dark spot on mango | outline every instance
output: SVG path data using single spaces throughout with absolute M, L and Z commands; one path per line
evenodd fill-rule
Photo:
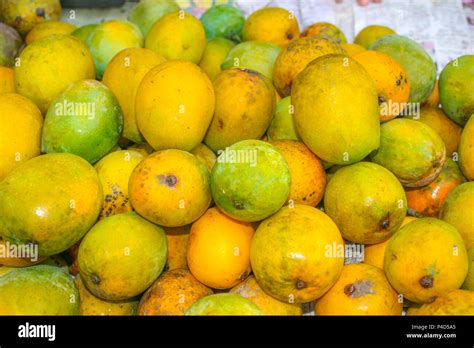
M 385 103 L 386 101 L 386 99 L 382 96 L 378 96 L 378 104 L 381 105 Z
M 238 201 L 234 201 L 233 206 L 234 204 L 234 207 L 238 210 L 242 210 L 244 209 L 244 205 L 243 203 Z
M 388 217 L 386 218 L 382 221 L 380 225 L 381 225 L 382 229 L 388 229 L 390 226 L 390 221 Z
M 350 297 L 354 293 L 355 289 L 354 285 L 353 284 L 349 284 L 344 287 L 344 294 Z
M 248 273 L 249 272 L 245 271 L 240 275 L 239 280 L 243 281 L 244 280 L 245 280 L 248 275 Z
M 286 36 L 288 38 L 286 39 L 292 40 L 293 38 L 293 34 L 289 32 L 288 32 Z
M 429 275 L 425 276 L 424 276 L 419 279 L 419 284 L 425 289 L 432 288 L 433 286 L 434 280 L 433 276 Z
M 396 80 L 396 85 L 399 86 L 401 85 L 401 80 L 399 79 Z
M 94 273 L 94 274 L 91 275 L 91 282 L 96 285 L 100 284 L 101 280 L 99 276 L 98 275 Z
M 302 280 L 297 280 L 296 283 L 296 288 L 300 290 L 306 288 L 307 288 L 307 286 L 306 282 L 305 282 Z
M 36 15 L 40 17 L 45 17 L 45 12 L 44 8 L 37 8 L 36 11 Z
M 221 129 L 225 128 L 224 127 L 224 123 L 222 119 L 220 117 L 218 120 L 218 127 Z

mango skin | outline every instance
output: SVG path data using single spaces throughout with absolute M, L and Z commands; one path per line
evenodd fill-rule
M 79 292 L 71 276 L 55 266 L 39 265 L 35 266 L 13 270 L 0 277 L 0 315 L 59 315 L 64 316 L 79 315 Z
M 379 148 L 370 155 L 372 161 L 392 171 L 395 175 L 405 187 L 419 187 L 424 186 L 432 182 L 441 171 L 445 161 L 446 155 L 446 148 L 444 143 L 440 136 L 431 128 L 423 123 L 408 119 L 394 119 L 381 125 L 381 144 Z
M 318 22 L 309 26 L 302 32 L 301 37 L 314 37 L 326 39 L 330 40 L 337 44 L 347 44 L 347 39 L 344 33 L 336 26 L 330 23 L 324 22 Z
M 324 294 L 334 284 L 341 274 L 344 262 L 343 255 L 333 254 L 334 248 L 345 246 L 342 237 L 336 225 L 329 216 L 317 209 L 309 206 L 296 204 L 292 207 L 285 207 L 259 225 L 252 241 L 250 256 L 253 272 L 259 284 L 265 292 L 283 302 L 299 304 L 315 300 Z
M 75 155 L 64 153 L 59 154 L 48 154 L 33 158 L 12 171 L 0 184 L 0 235 L 11 242 L 24 243 L 31 242 L 39 244 L 39 255 L 54 255 L 67 249 L 80 240 L 96 221 L 99 215 L 102 203 L 102 189 L 97 174 L 92 166 L 85 160 Z
M 25 43 L 28 45 L 32 43 L 32 42 L 51 35 L 60 34 L 68 35 L 72 33 L 76 28 L 76 26 L 72 24 L 67 22 L 55 21 L 47 21 L 41 23 L 37 25 L 29 32 L 25 38 Z
M 344 54 L 342 48 L 337 44 L 330 40 L 317 37 L 305 37 L 293 41 L 283 48 L 281 52 L 278 56 L 275 62 L 273 79 L 275 87 L 281 96 L 285 97 L 291 95 L 291 88 L 295 79 L 306 67 L 310 62 L 319 57 L 329 54 Z
M 200 18 L 200 20 L 203 24 L 205 31 L 207 40 L 211 40 L 217 37 L 220 37 L 235 41 L 240 41 L 240 36 L 245 20 L 243 12 L 238 8 L 225 4 L 211 6 Z
M 423 48 L 416 42 L 406 37 L 397 35 L 387 35 L 375 42 L 369 49 L 382 52 L 387 54 L 397 61 L 405 70 L 408 75 L 408 79 L 410 83 L 410 93 L 409 102 L 414 103 L 422 103 L 426 101 L 431 94 L 436 83 L 437 71 L 436 66 L 433 60 Z
M 459 165 L 463 173 L 469 180 L 474 181 L 474 119 L 472 116 L 465 126 L 462 132 L 460 141 L 459 146 Z
M 262 311 L 264 315 L 277 316 L 275 315 L 294 316 L 298 316 L 302 315 L 302 309 L 300 305 L 282 302 L 267 294 L 259 285 L 253 275 L 250 275 L 246 280 L 232 288 L 232 289 L 228 292 L 238 294 L 254 302 Z
M 138 300 L 134 299 L 114 302 L 103 300 L 93 295 L 87 288 L 79 275 L 77 275 L 75 279 L 76 286 L 78 287 L 80 299 L 80 315 L 85 316 L 128 316 L 136 315 L 138 311 Z
M 468 256 L 469 264 L 468 273 L 464 282 L 462 288 L 467 290 L 474 291 L 474 248 L 470 248 L 469 250 L 468 248 Z
M 141 0 L 132 10 L 129 15 L 128 19 L 139 27 L 143 35 L 146 36 L 149 32 L 153 25 L 163 16 L 168 13 L 173 12 L 179 11 L 180 9 L 179 5 L 173 0 Z
M 401 316 L 403 304 L 398 301 L 398 296 L 387 280 L 382 270 L 376 267 L 361 263 L 359 264 L 349 264 L 344 266 L 340 277 L 334 286 L 315 303 L 315 311 L 316 315 L 390 315 Z
M 145 43 L 145 47 L 154 51 L 169 60 L 186 60 L 198 64 L 202 57 L 206 44 L 206 40 L 204 28 L 201 22 L 191 14 L 181 11 L 169 13 L 160 18 L 152 27 L 146 37 Z
M 59 20 L 62 10 L 61 5 L 59 0 L 3 0 L 0 5 L 0 21 L 15 28 L 20 34 L 25 35 L 36 25 L 47 20 Z
M 348 165 L 360 161 L 380 145 L 380 134 L 379 111 L 376 86 L 372 79 L 362 66 L 351 58 L 340 55 L 325 55 L 314 60 L 298 75 L 291 91 L 291 99 L 294 106 L 294 118 L 297 132 L 307 146 L 321 159 L 334 164 Z M 351 103 L 346 102 L 351 99 Z
M 222 293 L 220 294 L 216 294 L 204 297 L 194 303 L 185 313 L 186 316 L 198 316 L 202 315 L 209 316 L 239 316 L 262 315 L 262 311 L 258 306 L 248 299 L 236 294 Z
M 466 248 L 461 236 L 455 227 L 441 220 L 433 218 L 420 218 L 403 226 L 389 241 L 385 251 L 384 262 L 384 270 L 389 281 L 396 291 L 412 302 L 421 303 L 429 302 L 431 298 L 451 289 L 458 289 L 462 284 L 467 274 L 468 268 L 468 261 Z
M 437 296 L 432 302 L 424 304 L 419 308 L 410 312 L 409 310 L 407 315 L 434 316 L 446 315 L 449 316 L 462 316 L 467 315 L 471 316 L 474 315 L 474 292 L 465 290 L 455 289 L 456 290 L 447 291 Z
M 253 70 L 259 72 L 271 80 L 273 79 L 274 64 L 281 51 L 281 48 L 274 44 L 264 41 L 249 41 L 245 42 L 242 42 L 231 49 L 221 66 L 222 70 L 228 69 L 233 67 Z
M 227 215 L 237 220 L 250 222 L 262 220 L 280 209 L 286 201 L 290 192 L 291 178 L 287 162 L 281 154 L 274 146 L 259 140 L 243 140 L 229 147 L 226 152 L 221 152 L 211 174 L 211 188 L 212 196 L 217 206 Z M 232 160 L 232 155 L 245 154 L 248 159 Z
M 470 249 L 474 247 L 474 216 L 472 212 L 474 208 L 474 182 L 468 182 L 460 185 L 450 192 L 444 203 L 440 213 L 440 218 L 454 226 L 463 237 L 467 249 Z
M 302 140 L 296 132 L 293 116 L 294 112 L 294 108 L 291 103 L 291 97 L 289 96 L 282 99 L 277 103 L 275 112 L 272 120 L 268 129 L 266 133 L 269 141 L 284 140 Z
M 324 205 L 326 213 L 335 221 L 345 239 L 356 243 L 367 244 L 374 244 L 382 242 L 390 237 L 401 225 L 406 215 L 407 203 L 403 187 L 394 175 L 383 167 L 371 162 L 360 162 L 355 164 L 340 168 L 333 176 L 327 186 L 324 198 Z
M 97 72 L 97 78 L 101 79 L 108 64 L 116 54 L 124 49 L 134 47 L 142 47 L 144 41 L 143 36 L 137 26 L 130 22 L 123 20 L 109 20 L 98 25 L 87 38 L 86 43 L 89 48 L 93 58 Z
M 11 67 L 0 66 L 0 94 L 9 93 L 15 93 L 14 76 L 14 71 Z
M 15 29 L 5 24 L 0 22 L 0 66 L 5 66 L 9 67 L 13 66 L 15 57 L 17 56 L 23 43 L 23 40 Z
M 190 308 L 192 304 L 201 298 L 213 294 L 213 291 L 202 284 L 191 274 L 189 270 L 181 269 L 176 269 L 171 271 L 165 272 L 161 275 L 145 293 L 140 300 L 139 315 L 175 316 L 182 315 Z
M 165 233 L 162 228 L 151 223 L 135 213 L 121 214 L 109 217 L 98 222 L 87 234 L 80 244 L 78 256 L 79 271 L 83 281 L 92 294 L 102 299 L 112 301 L 118 301 L 130 299 L 144 292 L 162 272 L 166 263 L 167 251 L 167 245 Z
M 190 153 L 180 150 L 170 149 L 156 152 L 150 155 L 137 165 L 132 174 L 129 181 L 129 195 L 132 206 L 138 213 L 150 221 L 162 226 L 173 227 L 178 227 L 186 225 L 195 221 L 207 210 L 211 201 L 209 185 L 209 171 L 203 162 Z
M 230 51 L 235 45 L 235 43 L 225 38 L 218 37 L 208 41 L 201 60 L 199 65 L 203 71 L 207 74 L 211 81 L 214 81 L 221 71 L 222 71 L 221 66 Z
M 136 106 L 135 101 L 138 88 L 144 76 L 154 67 L 166 61 L 166 59 L 152 51 L 144 48 L 130 48 L 120 51 L 108 64 L 103 76 L 102 81 L 114 94 L 118 101 L 123 114 L 124 122 L 124 127 L 122 136 L 136 143 L 140 144 L 145 141 L 139 131 L 136 119 Z M 127 83 L 122 82 L 127 81 Z
M 196 65 L 188 61 L 179 60 L 165 62 L 151 69 L 142 80 L 137 91 L 135 104 L 136 106 L 135 113 L 139 130 L 148 143 L 156 150 L 169 149 L 178 149 L 189 151 L 202 142 L 213 116 L 215 107 L 215 93 L 211 82 L 205 73 Z
M 354 40 L 354 43 L 359 45 L 363 47 L 368 50 L 374 43 L 383 37 L 389 35 L 396 35 L 395 31 L 388 27 L 379 25 L 369 25 L 362 29 L 356 36 Z
M 20 56 L 21 66 L 15 66 L 15 85 L 17 93 L 25 96 L 32 100 L 39 108 L 42 113 L 46 114 L 51 102 L 59 96 L 71 83 L 86 79 L 95 79 L 95 73 L 94 61 L 86 45 L 78 38 L 68 35 L 53 35 L 34 42 L 26 47 L 22 52 Z
M 84 80 L 70 85 L 52 104 L 46 115 L 43 130 L 41 148 L 44 153 L 66 152 L 78 155 L 91 163 L 95 163 L 104 156 L 117 144 L 123 129 L 123 115 L 119 104 L 113 93 L 103 84 L 94 80 Z M 68 107 L 69 103 L 83 104 L 89 105 L 94 105 L 93 115 L 83 111 L 76 114 L 76 109 L 71 113 Z
M 296 17 L 289 11 L 283 8 L 275 7 L 264 7 L 252 13 L 246 20 L 242 30 L 242 37 L 243 41 L 260 40 L 270 42 L 280 47 L 284 47 L 289 43 L 300 36 L 300 29 Z
M 91 33 L 95 30 L 98 25 L 99 24 L 87 24 L 89 25 L 85 25 L 78 28 L 71 33 L 71 35 L 76 37 L 78 38 L 85 43 L 87 42 L 87 39 Z
M 442 107 L 445 113 L 454 121 L 461 126 L 465 125 L 474 113 L 474 97 L 472 92 L 474 89 L 474 55 L 464 55 L 450 62 L 443 70 L 440 75 L 439 82 L 439 94 Z
M 224 71 L 218 76 L 214 82 L 214 87 L 216 99 L 216 104 L 213 118 L 204 139 L 205 144 L 215 151 L 222 150 L 231 145 L 239 141 L 249 139 L 258 139 L 263 136 L 272 119 L 275 106 L 275 96 L 273 87 L 270 81 L 261 74 L 252 70 L 233 68 Z
M 34 157 L 40 155 L 40 145 L 43 120 L 41 113 L 35 104 L 28 99 L 18 94 L 9 93 L 0 95 L 0 183 L 10 171 L 22 163 Z

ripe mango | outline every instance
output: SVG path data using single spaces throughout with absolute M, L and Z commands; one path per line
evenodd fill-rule
M 380 39 L 385 36 L 390 35 L 396 35 L 395 31 L 388 27 L 379 25 L 370 25 L 363 28 L 356 36 L 353 43 L 360 45 L 366 49 L 370 49 L 373 44 Z
M 296 132 L 293 116 L 294 112 L 294 108 L 291 102 L 291 97 L 289 96 L 282 99 L 277 103 L 275 112 L 271 123 L 268 129 L 266 134 L 269 141 L 284 140 L 301 140 L 301 139 Z
M 459 145 L 459 164 L 462 171 L 465 176 L 470 180 L 474 180 L 474 119 L 471 117 L 463 129 Z
M 403 187 L 394 175 L 388 170 L 374 163 L 368 162 L 362 162 L 340 168 L 333 176 L 328 184 L 325 194 L 324 201 L 325 212 L 332 218 L 339 228 L 344 238 L 356 243 L 371 244 L 379 243 L 389 238 L 400 226 L 406 215 L 407 204 Z
M 340 55 L 325 55 L 314 60 L 298 75 L 291 91 L 291 99 L 294 106 L 294 118 L 297 131 L 305 144 L 320 158 L 330 163 L 345 165 L 357 162 L 379 147 L 380 139 L 379 109 L 377 99 L 377 91 L 374 81 L 362 66 L 351 58 Z
M 76 28 L 76 26 L 72 24 L 67 22 L 57 21 L 46 21 L 37 25 L 26 35 L 25 39 L 25 43 L 28 45 L 32 43 L 32 42 L 51 35 L 62 34 L 67 35 L 72 33 Z
M 80 276 L 89 290 L 96 296 L 104 300 L 115 301 L 130 299 L 145 291 L 161 273 L 166 263 L 167 251 L 166 237 L 163 229 L 142 218 L 135 213 L 131 212 L 112 216 L 99 221 L 87 234 L 82 241 L 79 248 L 78 259 Z
M 336 26 L 330 23 L 324 22 L 318 22 L 309 26 L 302 32 L 301 37 L 315 37 L 330 40 L 337 44 L 346 44 L 347 40 L 345 34 Z
M 444 315 L 455 316 L 474 315 L 474 292 L 465 290 L 454 289 L 454 290 L 444 292 L 437 296 L 430 302 L 423 305 L 419 308 L 411 312 L 409 310 L 408 315 L 435 316 Z
M 71 276 L 59 268 L 47 265 L 38 265 L 36 266 L 12 270 L 0 277 L 0 315 L 79 315 L 79 292 Z
M 33 158 L 13 170 L 0 184 L 0 234 L 8 241 L 18 243 L 33 243 L 38 245 L 40 255 L 54 255 L 67 249 L 79 241 L 97 220 L 102 206 L 102 188 L 97 174 L 93 167 L 85 160 L 75 155 L 64 153 L 48 154 Z
M 157 21 L 167 13 L 179 11 L 180 9 L 179 5 L 173 0 L 141 0 L 138 4 L 134 6 L 128 18 L 131 22 L 137 25 L 140 29 L 143 35 L 146 36 L 149 32 L 152 27 L 155 23 Z
M 275 105 L 275 96 L 273 87 L 271 83 L 268 79 L 258 72 L 246 69 L 233 68 L 225 70 L 219 74 L 214 82 L 214 86 L 216 101 L 214 116 L 204 139 L 205 144 L 215 151 L 222 150 L 238 141 L 250 139 L 258 139 L 263 136 L 270 123 L 273 116 Z

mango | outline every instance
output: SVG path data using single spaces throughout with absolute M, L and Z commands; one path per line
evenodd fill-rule
M 192 273 L 199 281 L 207 286 L 217 289 L 227 289 L 232 287 L 243 281 L 251 273 L 250 258 L 250 245 L 254 234 L 254 230 L 250 223 L 238 221 L 231 218 L 226 215 L 218 209 L 214 207 L 209 209 L 205 214 L 192 224 L 188 242 L 187 263 L 189 268 Z
M 236 294 L 222 293 L 220 294 L 216 294 L 204 297 L 197 301 L 186 311 L 185 315 L 190 316 L 239 316 L 262 315 L 262 312 L 260 308 L 248 299 Z
M 339 228 L 344 238 L 356 243 L 367 244 L 379 243 L 389 238 L 400 226 L 406 215 L 407 204 L 403 187 L 394 175 L 386 169 L 374 163 L 366 162 L 361 162 L 356 164 L 340 168 L 333 176 L 328 184 L 324 199 L 325 212 L 332 218 Z
M 176 316 L 184 315 L 187 310 L 191 307 L 193 303 L 204 297 L 213 294 L 212 290 L 200 283 L 188 270 L 182 269 L 176 269 L 162 274 L 145 293 L 140 300 L 139 315 Z
M 287 162 L 279 151 L 274 146 L 259 140 L 244 140 L 230 146 L 225 151 L 221 151 L 211 173 L 211 188 L 212 196 L 216 204 L 224 213 L 237 220 L 252 222 L 261 220 L 273 214 L 281 208 L 286 201 L 290 192 L 291 178 Z
M 341 47 L 346 53 L 349 57 L 351 57 L 359 53 L 361 53 L 367 50 L 366 48 L 360 45 L 353 43 L 346 43 L 340 45 Z
M 71 35 L 76 37 L 78 38 L 85 43 L 86 43 L 89 36 L 96 28 L 99 25 L 97 24 L 87 24 L 89 25 L 84 25 L 78 28 L 71 33 Z
M 273 74 L 273 80 L 276 88 L 280 95 L 284 97 L 291 95 L 291 88 L 296 78 L 306 67 L 310 62 L 319 57 L 329 54 L 341 54 L 344 52 L 339 45 L 330 40 L 317 37 L 306 37 L 294 40 L 282 49 L 275 62 Z
M 0 184 L 0 234 L 6 240 L 16 243 L 33 243 L 38 245 L 40 255 L 54 255 L 67 249 L 79 241 L 97 220 L 102 206 L 102 188 L 96 172 L 88 162 L 75 155 L 63 153 L 59 154 L 48 154 L 33 158 L 13 170 Z
M 95 69 L 93 59 L 86 45 L 78 38 L 68 35 L 53 35 L 34 42 L 26 47 L 22 52 L 20 56 L 21 65 L 15 66 L 15 85 L 17 93 L 25 96 L 33 101 L 39 108 L 42 113 L 45 115 L 51 103 L 72 83 L 82 80 L 95 78 Z
M 472 92 L 474 89 L 474 55 L 465 55 L 455 59 L 445 66 L 439 77 L 439 92 L 441 105 L 444 111 L 453 121 L 462 126 L 466 125 L 472 114 L 474 114 L 474 97 Z
M 204 144 L 200 143 L 193 150 L 189 151 L 205 164 L 209 171 L 210 174 L 217 159 L 217 157 L 213 151 L 207 146 Z
M 419 121 L 429 126 L 436 131 L 443 141 L 445 143 L 447 156 L 453 156 L 455 152 L 457 152 L 461 138 L 462 128 L 449 118 L 440 108 L 431 106 L 422 106 L 419 115 L 408 115 L 403 117 Z
M 107 66 L 102 79 L 102 83 L 104 84 L 113 92 L 119 103 L 123 113 L 124 123 L 124 127 L 122 136 L 136 143 L 143 143 L 144 139 L 138 129 L 136 118 L 136 97 L 138 88 L 144 76 L 154 67 L 164 62 L 165 58 L 148 49 L 142 48 L 129 48 L 121 51 L 113 58 Z M 126 85 L 122 81 L 127 81 Z
M 163 228 L 166 234 L 168 249 L 168 255 L 167 262 L 165 268 L 166 271 L 170 271 L 176 269 L 187 269 L 187 251 L 191 224 L 179 227 L 168 227 L 164 226 Z
M 370 155 L 372 161 L 390 170 L 400 181 L 406 187 L 419 187 L 427 185 L 433 181 L 440 173 L 444 164 L 446 156 L 446 150 L 444 142 L 438 134 L 431 128 L 423 123 L 408 119 L 394 119 L 381 125 L 381 143 L 379 148 Z
M 235 41 L 240 41 L 240 36 L 244 25 L 245 19 L 243 12 L 238 8 L 225 4 L 211 6 L 207 11 L 203 13 L 200 19 L 204 27 L 207 39 L 211 40 L 217 37 L 220 37 Z
M 79 156 L 94 164 L 104 156 L 117 144 L 123 128 L 123 117 L 119 104 L 114 95 L 106 86 L 96 80 L 84 80 L 70 85 L 58 98 L 53 101 L 45 118 L 41 146 L 42 152 L 47 153 L 68 152 Z
M 140 294 L 147 289 L 162 272 L 166 262 L 167 252 L 166 236 L 163 229 L 142 218 L 135 213 L 131 212 L 112 216 L 99 221 L 87 234 L 82 241 L 79 248 L 78 256 L 79 272 L 87 288 L 96 296 L 104 300 L 117 301 L 130 299 Z
M 287 162 L 290 171 L 291 179 L 290 193 L 288 199 L 289 202 L 313 206 L 318 205 L 322 198 L 326 187 L 326 176 L 323 167 L 319 158 L 310 151 L 302 142 L 289 140 L 271 141 L 271 144 L 277 148 L 282 154 Z
M 342 274 L 333 287 L 318 300 L 315 305 L 315 311 L 316 315 L 391 315 L 400 316 L 402 312 L 402 301 L 399 301 L 398 295 L 390 285 L 381 269 L 367 264 L 359 263 L 361 264 L 349 264 L 343 267 Z
M 470 248 L 467 252 L 468 252 L 468 260 L 469 262 L 468 273 L 463 284 L 462 288 L 467 290 L 474 291 L 474 248 Z
M 104 157 L 98 162 L 94 166 L 98 173 L 103 190 L 104 199 L 100 218 L 107 217 L 113 215 L 133 211 L 129 201 L 128 188 L 129 179 L 134 169 L 145 157 L 141 152 L 130 150 L 122 150 L 110 153 Z
M 395 60 L 385 53 L 373 51 L 367 51 L 353 56 L 353 59 L 360 63 L 364 67 L 374 80 L 378 94 L 378 102 L 380 109 L 380 119 L 382 122 L 390 120 L 396 117 L 403 112 L 408 102 L 410 93 L 410 83 L 405 69 Z
M 135 103 L 136 107 L 135 112 L 138 128 L 145 139 L 155 150 L 170 149 L 178 149 L 189 151 L 196 147 L 202 141 L 211 122 L 215 107 L 215 96 L 212 84 L 206 74 L 196 65 L 190 62 L 181 60 L 165 62 L 151 69 L 142 80 L 137 91 Z
M 445 315 L 454 316 L 474 315 L 474 292 L 465 290 L 454 289 L 440 294 L 433 299 L 433 301 L 424 304 L 416 310 L 408 313 L 408 315 L 435 316 Z
M 87 288 L 79 275 L 74 280 L 79 291 L 80 301 L 80 315 L 85 316 L 127 316 L 136 315 L 138 311 L 138 301 L 135 299 L 112 302 L 114 301 L 105 301 L 93 295 Z
M 458 186 L 448 194 L 440 213 L 440 218 L 452 225 L 456 228 L 463 238 L 467 249 L 470 249 L 474 247 L 474 216 L 472 212 L 474 208 L 474 182 L 467 182 L 469 183 L 464 183 Z
M 193 155 L 181 150 L 171 149 L 156 152 L 141 161 L 132 173 L 129 183 L 129 195 L 132 206 L 140 215 L 157 224 L 169 227 L 177 227 L 186 225 L 193 222 L 203 215 L 209 206 L 211 199 L 209 184 L 209 173 L 207 167 Z
M 422 103 L 426 101 L 433 91 L 436 81 L 437 71 L 436 66 L 433 60 L 425 50 L 416 42 L 404 36 L 394 35 L 384 36 L 373 44 L 369 49 L 387 54 L 397 61 L 405 70 L 408 75 L 408 79 L 410 83 L 410 92 L 409 103 Z
M 23 44 L 23 40 L 15 29 L 5 24 L 0 22 L 0 66 L 4 66 L 9 67 L 13 66 L 15 58 L 17 57 Z
M 130 13 L 128 20 L 137 25 L 141 31 L 144 36 L 148 36 L 147 35 L 154 24 L 162 17 L 167 13 L 179 11 L 180 9 L 179 5 L 173 0 L 141 0 L 138 4 L 134 6 Z
M 24 35 L 28 33 L 34 26 L 47 20 L 59 20 L 62 10 L 61 5 L 59 0 L 3 0 L 0 5 L 0 21 L 16 29 L 20 34 Z
M 462 131 L 462 133 L 459 144 L 459 165 L 463 173 L 470 181 L 474 181 L 474 120 L 469 119 L 469 120 Z
M 26 35 L 25 39 L 25 43 L 28 45 L 35 41 L 45 37 L 57 34 L 62 34 L 67 35 L 72 33 L 76 28 L 76 26 L 72 24 L 67 22 L 57 21 L 46 21 L 37 25 Z
M 379 146 L 380 140 L 379 108 L 377 101 L 377 92 L 375 84 L 370 76 L 362 66 L 351 58 L 340 55 L 327 55 L 318 58 L 311 62 L 298 76 L 292 88 L 291 96 L 294 107 L 294 118 L 297 131 L 305 144 L 321 159 L 334 164 L 348 165 L 360 161 Z
M 293 40 L 298 38 L 300 34 L 299 25 L 293 13 L 285 9 L 276 7 L 265 7 L 253 12 L 247 19 L 244 24 L 242 31 L 242 37 L 243 41 L 249 41 L 258 40 L 270 42 L 282 48 Z
M 221 71 L 222 71 L 221 66 L 230 51 L 235 45 L 235 43 L 225 38 L 218 37 L 208 41 L 205 48 L 202 58 L 199 64 L 200 68 L 206 73 L 211 81 L 214 81 Z
M 273 87 L 270 81 L 261 74 L 255 71 L 244 69 L 233 68 L 225 70 L 218 76 L 214 82 L 214 86 L 216 102 L 214 116 L 203 141 L 214 151 L 222 150 L 238 141 L 250 139 L 258 139 L 263 136 L 272 119 L 275 106 L 275 96 Z
M 318 22 L 309 26 L 302 32 L 301 37 L 315 37 L 330 40 L 337 44 L 343 44 L 347 43 L 347 39 L 344 33 L 336 26 L 330 23 L 324 22 Z
M 18 94 L 10 93 L 0 95 L 0 183 L 10 171 L 22 163 L 32 158 L 40 155 L 40 145 L 43 120 L 41 113 L 34 103 L 28 99 Z
M 143 36 L 138 27 L 129 21 L 121 20 L 109 20 L 98 25 L 90 34 L 87 38 L 86 43 L 89 48 L 95 63 L 97 78 L 101 79 L 108 64 L 116 54 L 124 49 L 134 47 L 143 47 Z
M 466 248 L 461 236 L 455 227 L 443 221 L 432 218 L 420 218 L 402 227 L 390 240 L 385 250 L 384 265 L 385 273 L 389 281 L 396 291 L 412 302 L 421 303 L 429 302 L 433 297 L 453 289 L 458 289 L 462 284 L 467 274 L 468 262 Z
M 65 316 L 74 315 L 79 315 L 79 292 L 71 276 L 70 276 L 57 267 L 45 265 L 39 265 L 20 269 L 15 269 L 0 277 L 0 315 L 61 315 Z
M 383 37 L 390 35 L 396 35 L 396 32 L 392 29 L 388 27 L 380 25 L 370 25 L 363 28 L 356 36 L 353 43 L 360 45 L 366 49 L 370 49 L 373 44 L 377 41 Z
M 259 307 L 264 315 L 275 316 L 298 316 L 302 315 L 302 307 L 296 304 L 287 303 L 280 301 L 265 293 L 265 292 L 259 285 L 253 275 L 246 278 L 246 280 L 232 288 L 229 292 L 242 296 L 250 300 Z
M 296 131 L 293 116 L 294 112 L 294 108 L 291 102 L 291 97 L 289 96 L 282 99 L 277 103 L 275 112 L 272 120 L 268 129 L 266 133 L 269 141 L 280 140 L 301 140 Z
M 423 216 L 438 217 L 441 209 L 449 193 L 459 185 L 466 181 L 461 172 L 456 162 L 449 158 L 447 158 L 440 173 L 435 180 L 426 186 L 415 188 L 406 188 L 406 194 L 408 207 L 417 213 Z
M 202 57 L 206 44 L 206 40 L 204 28 L 201 22 L 191 14 L 183 11 L 179 11 L 169 13 L 160 18 L 152 27 L 146 36 L 145 47 L 154 51 L 169 60 L 186 60 L 198 64 Z
M 273 79 L 274 64 L 281 50 L 278 46 L 272 43 L 263 41 L 250 41 L 246 42 L 242 42 L 231 49 L 221 66 L 222 70 L 228 69 L 233 67 L 236 68 L 248 69 L 256 71 L 262 74 L 268 78 Z
M 253 272 L 258 283 L 266 293 L 283 302 L 299 304 L 315 300 L 329 290 L 339 277 L 342 271 L 344 260 L 344 252 L 338 254 L 337 249 L 345 247 L 340 233 L 335 223 L 325 214 L 318 209 L 304 205 L 297 204 L 292 207 L 284 207 L 274 215 L 264 221 L 259 225 L 252 241 L 250 255 Z
M 11 67 L 0 66 L 0 94 L 9 93 L 15 93 L 14 76 L 14 71 Z

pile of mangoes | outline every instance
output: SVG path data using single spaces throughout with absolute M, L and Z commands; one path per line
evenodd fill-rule
M 121 19 L 77 27 L 72 20 L 62 22 L 60 0 L 4 0 L 0 1 L 0 283 L 0 315 L 303 315 L 303 308 L 314 308 L 315 315 L 403 315 L 474 315 L 474 54 L 453 59 L 437 76 L 437 67 L 428 53 L 414 41 L 382 26 L 366 26 L 350 44 L 337 26 L 320 22 L 303 29 L 289 10 L 271 7 L 259 9 L 246 18 L 239 9 L 226 5 L 212 6 L 198 19 L 171 0 L 141 0 L 125 20 Z M 31 250 L 30 256 L 17 252 Z

